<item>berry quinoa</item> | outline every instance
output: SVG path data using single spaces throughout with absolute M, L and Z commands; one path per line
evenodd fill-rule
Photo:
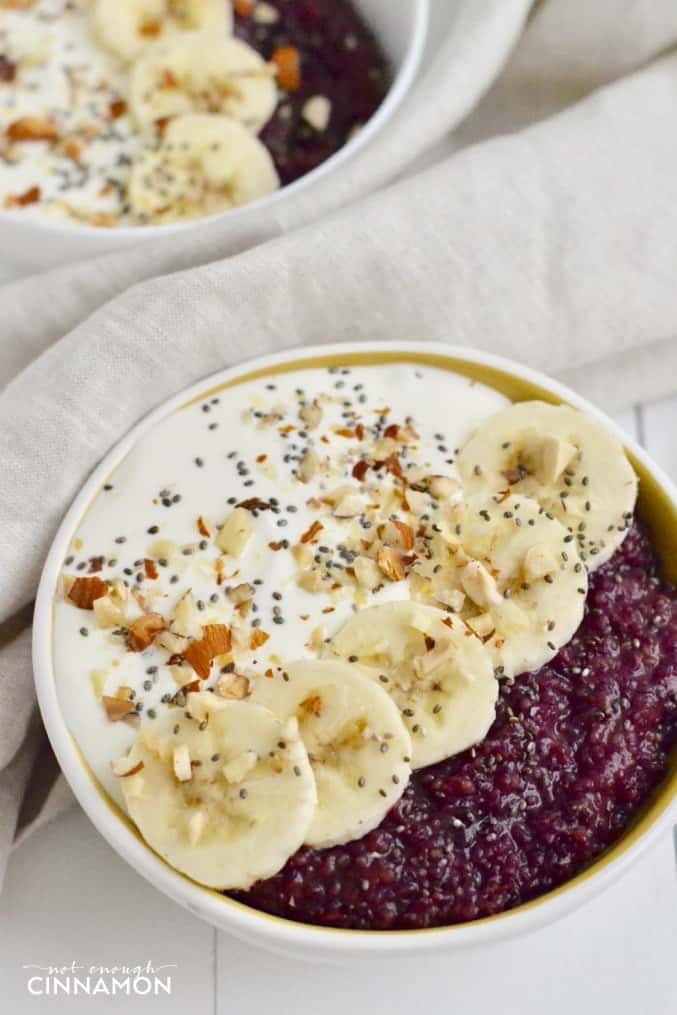
M 548 666 L 502 686 L 496 721 L 483 743 L 438 765 L 415 772 L 406 793 L 377 830 L 350 844 L 320 851 L 304 848 L 292 857 L 280 873 L 235 897 L 256 908 L 304 923 L 355 929 L 411 929 L 461 923 L 500 912 L 538 896 L 572 877 L 618 838 L 648 795 L 665 775 L 670 751 L 677 742 L 677 591 L 660 580 L 657 562 L 645 531 L 636 524 L 613 559 L 591 577 L 585 617 L 577 633 Z

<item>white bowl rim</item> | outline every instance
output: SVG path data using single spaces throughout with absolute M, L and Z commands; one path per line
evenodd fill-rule
M 0 226 L 4 220 L 18 223 L 37 233 L 42 231 L 55 235 L 100 237 L 109 238 L 113 235 L 149 240 L 187 231 L 215 221 L 239 219 L 255 210 L 273 207 L 283 200 L 309 186 L 341 165 L 371 142 L 394 116 L 409 92 L 419 69 L 427 40 L 430 18 L 430 0 L 409 0 L 415 5 L 414 28 L 406 53 L 383 101 L 357 134 L 314 169 L 270 194 L 233 209 L 185 221 L 143 226 L 121 226 L 111 230 L 82 223 L 45 218 L 28 218 L 20 211 L 0 210 Z
M 674 821 L 677 816 L 677 797 L 622 851 L 580 882 L 568 882 L 541 897 L 491 918 L 470 923 L 417 930 L 373 931 L 328 928 L 294 922 L 260 912 L 197 885 L 168 866 L 126 826 L 84 764 L 60 710 L 52 664 L 51 610 L 57 581 L 73 532 L 95 492 L 140 438 L 167 415 L 218 386 L 254 371 L 270 369 L 291 362 L 356 354 L 387 353 L 406 363 L 407 356 L 434 355 L 461 360 L 472 366 L 491 368 L 544 389 L 555 397 L 596 417 L 626 448 L 651 475 L 677 509 L 677 488 L 641 447 L 602 412 L 562 384 L 533 369 L 498 355 L 442 342 L 396 341 L 366 341 L 295 347 L 276 353 L 245 361 L 200 380 L 172 396 L 145 416 L 107 453 L 82 486 L 59 527 L 44 565 L 36 599 L 33 630 L 33 661 L 38 702 L 47 733 L 62 770 L 86 814 L 111 846 L 139 873 L 175 901 L 209 923 L 249 941 L 285 953 L 312 953 L 319 959 L 413 955 L 452 947 L 463 948 L 519 936 L 562 917 L 613 883 Z

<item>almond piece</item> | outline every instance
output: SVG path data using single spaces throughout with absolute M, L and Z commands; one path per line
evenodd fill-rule
M 57 128 L 53 121 L 46 117 L 40 116 L 24 116 L 10 123 L 6 129 L 6 134 L 9 140 L 17 142 L 32 141 L 44 141 L 53 142 L 57 140 L 58 136 Z
M 112 722 L 120 721 L 135 713 L 135 707 L 133 702 L 119 698 L 104 695 L 101 699 L 102 704 L 105 710 L 108 719 Z
M 216 538 L 216 546 L 230 556 L 239 557 L 243 552 L 252 533 L 252 517 L 249 511 L 242 507 L 236 507 L 227 517 Z
M 251 633 L 249 646 L 252 651 L 258 648 L 264 644 L 269 640 L 270 635 L 260 628 L 254 628 Z
M 15 207 L 22 207 L 37 203 L 39 202 L 41 195 L 41 191 L 40 187 L 33 185 L 23 192 L 19 194 L 7 194 L 4 200 L 3 205 L 7 210 Z
M 308 430 L 314 430 L 320 423 L 323 416 L 323 411 L 317 400 L 301 405 L 299 412 L 299 417 Z
M 182 744 L 174 748 L 173 755 L 173 768 L 176 779 L 180 782 L 186 782 L 192 780 L 192 768 L 189 750 L 187 744 Z
M 156 635 L 166 628 L 166 621 L 159 613 L 147 613 L 138 618 L 131 623 L 127 636 L 127 647 L 130 652 L 142 652 L 151 645 Z
M 232 644 L 230 629 L 222 624 L 212 624 L 202 627 L 202 638 L 193 641 L 183 653 L 184 660 L 189 663 L 200 679 L 205 680 L 209 675 L 212 662 L 217 656 L 229 654 Z
M 464 591 L 475 604 L 484 609 L 502 602 L 502 598 L 494 578 L 480 561 L 471 560 L 463 569 L 460 575 L 461 583 Z
M 220 677 L 216 685 L 216 691 L 223 698 L 235 700 L 241 700 L 247 697 L 250 692 L 250 683 L 247 677 L 239 674 L 232 674 Z
M 382 574 L 376 563 L 370 558 L 363 556 L 359 556 L 353 562 L 353 566 L 355 577 L 359 586 L 364 589 L 372 591 L 378 587 L 382 582 Z
M 388 580 L 396 582 L 401 580 L 405 577 L 405 573 L 403 565 L 398 553 L 392 547 L 381 547 L 377 554 L 377 564 L 383 574 Z
M 93 610 L 94 601 L 104 596 L 108 593 L 108 587 L 105 581 L 98 577 L 79 577 L 74 580 L 67 593 L 67 598 L 76 605 L 79 609 Z
M 303 483 L 308 483 L 317 474 L 319 467 L 319 459 L 316 453 L 310 449 L 307 449 L 302 456 L 298 466 L 298 475 Z
M 299 541 L 303 544 L 311 543 L 323 528 L 323 524 L 316 519 L 301 536 Z
M 244 582 L 230 589 L 227 594 L 230 601 L 236 605 L 239 605 L 252 599 L 254 594 L 254 588 L 250 583 Z
M 379 527 L 378 533 L 380 538 L 389 546 L 393 546 L 406 551 L 412 549 L 414 544 L 414 531 L 408 524 L 396 519 L 391 519 Z

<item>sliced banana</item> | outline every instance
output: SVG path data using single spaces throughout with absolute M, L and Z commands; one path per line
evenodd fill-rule
M 181 36 L 188 31 L 199 31 L 215 37 L 227 36 L 232 32 L 233 22 L 232 8 L 228 0 L 93 0 L 90 5 L 90 14 L 92 30 L 100 44 L 125 62 L 131 62 L 145 49 L 156 42 L 158 38 L 173 35 Z
M 637 496 L 638 480 L 621 444 L 596 420 L 568 406 L 554 406 L 538 400 L 512 405 L 480 425 L 457 459 L 458 468 L 468 491 L 507 491 L 535 499 L 572 532 L 587 567 L 593 570 L 609 559 L 623 540 L 629 527 Z
M 158 149 L 143 153 L 132 167 L 128 192 L 131 210 L 138 219 L 162 223 L 210 215 L 248 203 L 274 191 L 279 187 L 279 180 L 269 153 L 265 147 L 238 122 L 225 117 L 207 114 L 192 114 L 172 120 Z
M 188 695 L 188 719 L 182 710 L 169 711 L 150 728 L 141 731 L 127 758 L 114 764 L 130 816 L 149 845 L 173 867 L 199 883 L 217 889 L 246 889 L 259 879 L 273 876 L 303 843 L 315 811 L 317 797 L 312 770 L 295 722 L 282 722 L 261 705 L 221 699 L 210 692 Z
M 282 719 L 295 716 L 315 774 L 319 803 L 305 841 L 309 846 L 320 848 L 342 844 L 362 836 L 379 825 L 387 812 L 402 795 L 411 774 L 411 741 L 394 703 L 385 691 L 361 667 L 337 660 L 300 660 L 271 678 L 261 678 L 253 690 L 252 700 L 262 703 Z
M 413 768 L 417 769 L 437 762 L 462 751 L 483 739 L 493 722 L 498 689 L 491 660 L 480 639 L 472 634 L 459 619 L 436 608 L 410 601 L 381 604 L 359 611 L 336 633 L 329 646 L 329 651 L 343 658 L 355 658 L 370 669 L 372 677 L 387 690 L 398 707 L 411 734 L 413 750 Z
M 130 111 L 141 129 L 189 112 L 203 112 L 227 115 L 241 122 L 253 133 L 258 133 L 273 113 L 277 103 L 277 91 L 273 72 L 259 54 L 244 42 L 221 33 L 205 36 L 202 32 L 191 35 L 174 35 L 148 46 L 132 68 L 129 90 Z
M 588 584 L 587 572 L 581 561 L 573 535 L 547 511 L 528 498 L 502 495 L 472 497 L 448 508 L 430 559 L 417 565 L 417 579 L 413 584 L 414 594 L 424 601 L 445 601 L 486 646 L 498 671 L 509 677 L 536 670 L 554 657 L 560 648 L 570 640 L 582 620 Z

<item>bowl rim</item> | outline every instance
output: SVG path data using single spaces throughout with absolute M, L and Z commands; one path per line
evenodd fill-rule
M 170 897 L 207 922 L 244 939 L 282 952 L 312 952 L 321 958 L 410 955 L 452 947 L 461 948 L 517 936 L 555 920 L 581 905 L 619 877 L 677 817 L 677 769 L 674 765 L 655 798 L 651 799 L 617 842 L 572 879 L 541 896 L 502 913 L 463 924 L 413 930 L 346 930 L 295 922 L 261 912 L 197 884 L 168 866 L 144 841 L 120 808 L 110 799 L 94 777 L 67 726 L 59 705 L 52 663 L 52 607 L 56 585 L 71 538 L 90 501 L 110 473 L 138 441 L 164 417 L 217 391 L 259 376 L 322 365 L 344 365 L 348 362 L 418 362 L 464 373 L 486 384 L 492 376 L 539 390 L 552 401 L 568 403 L 597 418 L 623 444 L 633 460 L 666 501 L 673 518 L 677 515 L 677 488 L 659 466 L 605 414 L 570 389 L 535 370 L 495 354 L 439 342 L 368 341 L 296 347 L 246 361 L 203 378 L 161 403 L 132 427 L 101 460 L 80 489 L 58 528 L 43 568 L 36 599 L 33 630 L 33 661 L 38 701 L 45 727 L 59 764 L 82 808 L 106 840 L 134 869 Z
M 338 168 L 371 142 L 394 116 L 409 93 L 421 64 L 427 40 L 430 22 L 430 0 L 409 0 L 415 6 L 412 12 L 413 30 L 404 57 L 382 102 L 356 135 L 314 169 L 288 184 L 271 193 L 239 207 L 190 220 L 142 226 L 121 226 L 114 229 L 93 226 L 85 223 L 26 217 L 21 211 L 0 209 L 0 225 L 5 221 L 20 225 L 37 234 L 46 233 L 54 236 L 104 238 L 109 240 L 113 236 L 129 239 L 158 239 L 164 236 L 186 232 L 200 225 L 227 219 L 234 221 L 263 208 L 273 208 L 282 201 L 306 188 Z

